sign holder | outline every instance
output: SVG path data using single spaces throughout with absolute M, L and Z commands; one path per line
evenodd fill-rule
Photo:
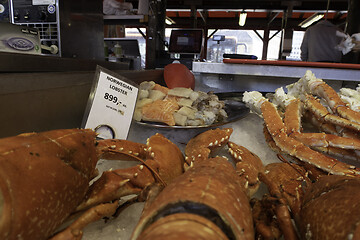
M 112 138 L 121 139 L 126 139 L 130 128 L 138 94 L 138 85 L 130 80 L 120 75 L 100 66 L 97 66 L 93 83 L 84 115 L 82 123 L 82 128 L 88 128 L 92 129 L 98 133 L 98 138 L 103 139 L 108 139 Z

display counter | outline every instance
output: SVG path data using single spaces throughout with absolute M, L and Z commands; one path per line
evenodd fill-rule
M 245 91 L 254 90 L 266 92 L 273 92 L 276 88 L 290 84 L 296 81 L 304 75 L 306 70 L 310 70 L 314 73 L 316 77 L 320 78 L 328 82 L 331 86 L 337 90 L 343 86 L 349 86 L 353 88 L 357 85 L 360 80 L 360 65 L 356 64 L 321 63 L 286 61 L 270 61 L 260 60 L 238 59 L 223 59 L 224 63 L 201 62 L 193 62 L 193 71 L 197 76 L 198 81 L 207 86 L 220 91 Z
M 23 73 L 1 74 L 0 107 L 4 113 L 0 119 L 2 130 L 2 137 L 9 136 L 25 132 L 50 130 L 51 129 L 80 127 L 89 93 L 94 76 L 94 71 L 89 72 L 43 73 Z M 144 203 L 137 203 L 126 208 L 117 218 L 98 221 L 86 227 L 83 239 L 93 240 L 98 239 L 114 240 L 119 239 L 128 239 L 139 219 Z M 275 153 L 269 149 L 262 135 L 262 119 L 254 114 L 249 114 L 237 121 L 221 126 L 235 129 L 230 140 L 246 147 L 257 154 L 265 163 L 277 161 Z M 167 129 L 144 126 L 132 122 L 127 139 L 144 144 L 148 138 L 156 133 L 160 133 L 173 142 L 183 151 L 189 139 L 208 129 L 204 128 L 192 129 Z M 163 70 L 117 71 L 122 75 L 137 83 L 152 80 L 163 84 Z M 135 162 L 113 161 L 100 161 L 98 167 L 101 172 L 107 169 L 125 168 L 139 163 Z M 205 89 L 207 87 L 198 85 L 199 88 Z M 265 190 L 262 188 L 259 193 Z
M 9 136 L 24 132 L 49 130 L 60 128 L 72 128 L 80 126 L 94 76 L 94 72 L 43 73 L 2 74 L 1 77 L 0 108 L 4 111 L 1 118 L 2 136 Z M 247 148 L 258 156 L 266 164 L 279 161 L 275 152 L 270 149 L 265 140 L 263 133 L 263 119 L 253 113 L 248 113 L 238 120 L 221 126 L 221 128 L 232 128 L 233 130 L 230 141 Z M 132 232 L 139 219 L 145 203 L 135 203 L 122 211 L 118 217 L 105 220 L 100 220 L 91 224 L 84 229 L 84 239 L 90 240 L 101 239 L 113 240 L 118 239 L 129 239 Z M 146 143 L 147 139 L 156 133 L 160 133 L 174 143 L 183 151 L 191 138 L 209 129 L 207 128 L 181 129 L 159 128 L 142 125 L 132 122 L 127 139 L 139 143 Z M 117 73 L 137 83 L 153 80 L 163 85 L 163 70 L 145 71 L 121 71 Z M 240 91 L 236 88 L 230 90 L 224 81 L 230 81 L 237 82 L 236 78 L 231 80 L 227 79 L 223 81 L 221 79 L 216 80 L 219 84 L 217 89 L 212 88 L 212 82 L 202 79 L 196 79 L 195 89 L 205 91 L 216 90 L 221 91 L 225 90 Z M 99 172 L 109 169 L 126 168 L 140 163 L 136 162 L 113 161 L 100 160 L 98 164 Z M 255 197 L 259 197 L 267 191 L 262 184 Z M 229 67 L 220 63 L 218 69 L 212 69 L 217 75 L 220 67 Z M 294 83 L 293 78 L 284 77 L 290 83 Z M 272 88 L 280 82 L 271 82 Z M 270 81 L 266 75 L 264 81 Z M 260 89 L 253 85 L 254 90 Z M 219 156 L 226 153 L 218 152 Z M 226 76 L 233 75 L 228 72 Z M 197 72 L 197 76 L 202 75 Z M 302 73 L 296 80 L 304 74 Z
M 260 158 L 265 165 L 274 162 L 279 162 L 278 158 L 275 152 L 270 149 L 265 140 L 263 133 L 263 119 L 254 113 L 249 113 L 242 118 L 234 122 L 221 126 L 221 128 L 232 128 L 233 130 L 230 140 L 237 144 L 245 147 L 260 157 Z M 107 222 L 103 221 L 96 222 L 87 227 L 84 232 L 84 238 L 89 240 L 102 239 L 129 239 L 140 217 L 144 203 L 136 203 L 126 208 L 117 218 L 108 220 Z M 140 125 L 133 121 L 129 133 L 128 140 L 142 143 L 146 143 L 146 139 L 155 134 L 160 133 L 177 145 L 183 151 L 191 138 L 204 131 L 209 130 L 204 128 L 192 129 L 180 129 L 156 128 L 148 126 Z M 229 89 L 228 86 L 219 85 L 217 89 L 214 89 L 211 81 L 200 79 L 196 79 L 196 90 L 210 91 L 211 90 L 221 91 L 226 90 L 238 91 L 238 89 Z M 131 166 L 138 163 L 131 163 L 102 161 L 99 167 L 103 170 L 111 168 L 115 169 Z M 254 197 L 260 197 L 268 190 L 262 185 Z M 302 74 L 289 80 L 285 75 L 284 79 L 290 83 L 294 83 L 294 78 L 297 80 L 304 75 Z M 228 65 L 223 64 L 219 64 L 219 68 L 228 67 Z M 214 69 L 210 74 L 216 73 L 219 69 Z M 271 82 L 272 87 L 280 82 Z M 224 84 L 220 78 L 217 82 Z M 224 74 L 229 75 L 229 72 L 224 72 Z M 254 90 L 258 90 L 254 84 Z M 301 70 L 305 72 L 307 68 Z M 221 151 L 219 155 L 224 154 Z
M 96 64 L 92 71 L 43 72 L 19 73 L 0 73 L 0 108 L 2 112 L 0 119 L 1 128 L 0 137 L 5 137 L 14 135 L 25 132 L 38 131 L 43 131 L 62 128 L 73 128 L 80 127 L 95 75 Z M 144 70 L 138 71 L 118 70 L 113 71 L 137 83 L 147 80 L 153 80 L 163 85 L 163 70 Z

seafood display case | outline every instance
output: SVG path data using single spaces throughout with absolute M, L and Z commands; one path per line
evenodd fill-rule
M 8 116 L 2 116 L 1 123 L 4 129 L 1 133 L 9 136 L 34 130 L 39 131 L 61 128 L 74 128 L 79 127 L 91 86 L 93 72 L 67 73 L 47 73 L 40 78 L 41 74 L 29 73 L 17 74 L 13 82 L 2 83 L 4 87 L 0 95 L 1 108 L 12 110 L 6 111 Z M 196 79 L 195 89 L 201 91 L 229 92 L 249 90 L 269 90 L 295 82 L 306 73 L 299 69 L 289 69 L 288 73 L 283 73 L 260 67 L 260 72 L 256 73 L 254 68 L 235 65 L 216 65 L 212 72 L 207 70 L 195 71 Z M 206 135 L 204 147 L 209 149 L 218 144 L 230 141 L 246 148 L 257 155 L 264 165 L 280 162 L 277 153 L 270 148 L 263 132 L 264 120 L 254 113 L 249 113 L 236 121 L 227 123 L 221 126 L 220 133 Z M 138 202 L 123 209 L 117 217 L 97 221 L 87 226 L 84 230 L 83 239 L 91 240 L 100 239 L 130 239 L 138 223 L 143 210 L 146 203 Z M 130 128 L 127 140 L 138 143 L 143 147 L 148 142 L 153 145 L 152 139 L 161 139 L 160 142 L 153 141 L 155 145 L 176 145 L 182 153 L 187 153 L 187 146 L 195 136 L 202 138 L 201 134 L 213 128 L 160 128 L 137 124 L 133 122 Z M 209 168 L 205 163 L 191 170 L 183 177 L 188 184 L 196 184 L 197 190 L 204 186 L 211 188 L 203 182 L 195 182 L 197 177 L 209 180 L 208 171 L 216 175 L 212 180 L 220 179 L 230 181 L 230 185 L 236 182 L 226 175 L 236 171 L 231 170 L 232 164 L 221 167 L 222 162 L 228 162 L 223 158 L 218 158 L 216 163 Z M 164 85 L 163 70 L 143 70 L 141 71 L 115 71 L 119 74 L 137 83 L 152 81 Z M 128 174 L 132 180 L 137 178 L 139 171 L 145 170 L 145 166 L 140 167 L 138 162 L 120 161 L 108 161 L 101 159 L 97 164 L 100 173 L 110 169 L 120 169 L 131 167 L 136 170 L 136 174 Z M 217 196 L 216 187 L 211 186 L 212 195 L 200 204 L 184 206 L 190 208 L 204 207 L 205 204 L 212 204 L 212 197 Z M 241 201 L 229 193 L 232 187 L 228 189 L 220 187 L 222 196 L 229 195 L 230 202 Z M 258 190 L 254 196 L 260 199 L 268 191 L 265 185 L 260 184 Z M 239 155 L 219 149 L 215 155 L 230 157 Z M 195 143 L 194 150 L 189 151 L 191 159 L 203 157 L 195 151 L 200 150 Z M 250 85 L 251 75 L 261 78 L 262 85 Z M 169 205 L 169 201 L 175 201 L 160 195 L 159 203 Z M 356 81 L 345 77 L 333 80 L 341 82 L 339 86 L 346 82 Z M 157 201 L 152 203 L 156 206 L 147 210 L 151 219 L 156 210 Z M 180 192 L 174 192 L 178 195 L 171 196 L 191 200 L 192 196 L 186 196 Z M 246 216 L 241 216 L 238 220 L 248 221 L 251 217 L 248 208 Z M 247 83 L 236 84 L 241 81 L 235 75 L 245 75 L 242 79 L 247 79 Z M 120 203 L 133 200 L 133 196 L 126 196 Z M 202 74 L 216 75 L 216 77 L 202 79 Z M 14 77 L 8 74 L 2 73 L 2 79 Z M 144 218 L 140 226 L 141 229 L 149 218 Z M 225 174 L 216 174 L 215 166 Z M 245 176 L 245 186 L 249 185 L 249 177 Z M 351 79 L 351 73 L 358 70 L 351 69 L 347 77 Z M 105 146 L 113 151 L 114 147 L 110 144 Z M 168 154 L 174 150 L 168 150 L 161 154 Z M 232 70 L 227 72 L 222 69 L 228 67 Z M 205 212 L 210 213 L 211 208 L 205 208 Z M 229 149 L 236 148 L 230 142 Z M 221 210 L 218 205 L 212 209 Z M 199 189 L 193 195 L 200 194 Z M 354 166 L 349 171 L 356 171 Z M 167 190 L 164 194 L 170 192 L 174 190 Z M 228 232 L 230 227 L 224 227 Z M 181 214 L 188 214 L 179 210 Z M 289 78 L 286 74 L 293 75 Z M 151 151 L 149 146 L 146 151 Z M 329 77 L 331 80 L 331 75 L 324 75 Z M 247 152 L 241 149 L 241 153 Z M 31 154 L 34 158 L 37 154 Z M 181 185 L 186 189 L 187 185 Z M 219 229 L 215 225 L 213 229 Z M 234 84 L 228 85 L 223 82 Z M 225 206 L 231 207 L 230 203 Z M 219 75 L 225 77 L 220 79 Z M 164 137 L 172 142 L 166 141 Z M 155 151 L 160 149 L 154 147 Z M 299 71 L 297 76 L 295 71 Z M 180 204 L 178 209 L 182 209 Z
M 78 128 L 81 124 L 82 118 L 91 87 L 94 72 L 90 71 L 82 71 L 80 72 L 10 73 L 1 73 L 2 78 L 1 85 L 3 86 L 0 95 L 1 109 L 8 113 L 2 115 L 0 122 L 3 128 L 1 137 L 12 136 L 23 132 L 42 131 L 61 128 Z M 118 217 L 105 222 L 101 220 L 89 225 L 85 230 L 83 239 L 129 239 L 138 221 L 144 205 L 143 203 L 137 203 L 126 208 Z M 158 132 L 173 142 L 183 151 L 187 142 L 194 136 L 206 130 L 202 128 L 184 129 L 169 129 L 148 127 L 132 123 L 127 140 L 146 144 L 146 139 Z M 267 143 L 257 141 L 257 134 L 262 134 L 257 124 L 253 124 L 258 122 L 257 117 L 251 115 L 244 118 L 245 122 L 240 120 L 229 124 L 223 127 L 232 127 L 236 134 L 232 135 L 232 140 L 242 143 L 253 142 L 253 150 L 255 146 L 261 148 L 265 147 Z M 151 81 L 164 85 L 163 70 L 143 70 L 141 71 L 115 71 L 137 83 L 145 81 Z M 111 168 L 115 169 L 131 166 L 138 163 L 123 161 L 99 161 L 98 166 L 100 172 Z M 258 157 L 272 156 L 275 160 L 274 153 L 263 151 Z M 250 134 L 242 131 L 254 131 Z M 206 87 L 198 85 L 199 89 Z

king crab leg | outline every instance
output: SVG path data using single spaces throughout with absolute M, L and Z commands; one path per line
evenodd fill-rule
M 272 109 L 268 109 L 266 114 L 271 114 L 266 118 L 261 107 L 265 104 L 271 105 L 266 99 L 257 94 L 247 93 L 245 99 L 251 107 L 249 108 L 260 108 L 263 116 L 266 123 L 270 121 L 275 121 L 276 118 L 272 119 L 276 114 L 278 121 L 273 125 L 278 127 L 270 129 L 268 123 L 266 126 L 273 137 L 283 137 L 281 138 L 275 139 L 275 145 L 266 137 L 268 143 L 271 148 L 278 152 L 286 152 L 296 158 L 303 157 L 311 158 L 311 155 L 305 155 L 309 153 L 324 159 L 329 163 L 336 164 L 333 160 L 337 160 L 325 156 L 319 153 L 318 151 L 332 155 L 343 157 L 344 159 L 357 160 L 360 145 L 360 141 L 357 139 L 343 137 L 331 134 L 319 133 L 302 133 L 301 119 L 303 110 L 302 105 L 299 99 L 289 97 L 284 93 L 280 94 L 278 88 L 276 92 L 271 98 L 276 102 L 282 104 L 285 109 L 283 122 L 274 105 Z M 320 106 L 311 109 L 314 110 L 325 112 L 321 117 L 330 116 L 337 116 L 329 114 L 329 113 L 324 106 L 323 106 L 311 96 L 307 95 L 312 100 Z M 291 154 L 297 152 L 295 146 L 296 146 L 300 149 L 305 147 L 297 144 L 301 143 L 310 148 L 304 148 L 308 151 L 299 153 L 295 156 Z M 285 145 L 279 146 L 280 140 L 282 140 L 280 144 L 286 144 L 290 147 L 285 150 Z M 283 139 L 289 139 L 289 137 L 297 141 L 293 142 L 291 139 L 287 142 Z M 268 136 L 267 131 L 264 131 L 265 136 Z M 280 151 L 274 146 L 276 145 L 281 149 Z M 279 133 L 274 135 L 274 131 Z M 327 169 L 329 169 L 331 165 L 328 165 Z M 254 97 L 248 96 L 249 95 L 253 95 Z M 310 150 L 312 149 L 317 151 Z
M 315 147 L 330 147 L 328 146 L 344 149 L 360 150 L 360 140 L 356 139 L 349 138 L 337 136 L 335 135 L 323 133 L 294 133 L 290 136 L 297 140 L 303 142 L 305 145 Z
M 312 164 L 321 169 L 333 174 L 348 175 L 356 176 L 360 174 L 359 170 L 353 166 L 340 162 L 335 159 L 331 158 L 312 150 L 306 146 L 302 143 L 288 136 L 284 131 L 285 126 L 274 105 L 266 100 L 262 102 L 261 108 L 265 123 L 275 142 L 278 147 L 283 151 L 301 160 Z
M 316 99 L 312 96 L 308 94 L 306 100 L 305 105 L 306 109 L 307 109 L 313 113 L 317 118 L 323 120 L 321 121 L 329 122 L 342 127 L 351 129 L 356 131 L 360 131 L 360 124 L 343 118 L 339 116 L 331 114 L 330 113 L 320 102 L 320 101 Z
M 301 109 L 301 103 L 299 99 L 295 99 L 291 101 L 290 102 L 286 107 L 284 115 L 284 124 L 286 128 L 286 133 L 289 135 L 293 133 L 300 133 L 301 131 L 301 116 L 302 118 Z
M 297 99 L 290 102 L 290 103 L 286 108 L 284 115 L 284 124 L 288 135 L 297 140 L 303 143 L 308 146 L 315 147 L 335 147 L 343 149 L 347 149 L 360 150 L 360 140 L 345 137 L 341 137 L 333 134 L 319 133 L 305 133 L 301 132 L 301 109 L 300 101 Z
M 349 125 L 349 127 L 353 127 L 351 123 L 352 123 L 358 126 L 360 123 L 360 112 L 357 112 L 348 107 L 347 105 L 336 92 L 336 91 L 327 84 L 322 80 L 315 77 L 315 76 L 311 71 L 307 71 L 303 77 L 297 82 L 293 84 L 287 86 L 290 95 L 300 98 L 304 102 L 306 98 L 306 95 L 315 95 L 325 100 L 325 101 L 334 114 L 338 114 L 340 116 L 337 118 L 331 119 L 331 117 L 327 117 L 329 121 L 334 121 L 335 124 Z
M 354 130 L 347 128 L 341 127 L 329 122 L 325 122 L 320 119 L 319 119 L 308 111 L 307 110 L 304 114 L 304 118 L 321 132 L 340 136 L 354 139 L 358 139 L 360 138 L 359 133 Z
M 303 161 L 314 165 L 319 168 L 332 174 L 345 175 L 358 176 L 360 173 L 358 169 L 353 166 L 336 160 L 311 149 L 302 143 L 288 136 L 286 132 L 286 128 L 275 106 L 263 97 L 257 97 L 254 101 L 254 98 L 245 95 L 250 93 L 244 93 L 244 99 L 247 100 L 247 104 L 254 106 L 256 105 L 260 107 L 262 115 L 264 119 L 265 124 L 268 130 L 276 144 L 282 151 Z
M 313 81 L 309 84 L 310 92 L 320 97 L 324 98 L 329 105 L 333 112 L 337 113 L 338 115 L 342 117 L 358 124 L 360 124 L 360 113 L 353 110 L 348 107 L 346 103 L 342 101 L 340 97 L 333 88 L 320 79 L 316 79 L 316 81 Z
M 301 132 L 301 113 L 302 111 L 301 106 L 301 102 L 297 99 L 291 101 L 286 107 L 284 115 L 284 124 L 288 135 L 293 138 L 303 143 L 307 146 L 313 149 L 327 154 L 352 160 L 357 160 L 358 158 L 356 151 L 360 150 L 360 141 L 356 138 L 343 137 L 332 134 L 320 133 L 305 133 Z M 329 128 L 334 132 L 336 131 L 334 126 L 334 128 Z M 333 125 L 326 124 L 328 128 Z

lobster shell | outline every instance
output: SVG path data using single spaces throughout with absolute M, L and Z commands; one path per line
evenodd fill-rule
M 179 213 L 164 217 L 154 223 L 151 227 L 146 229 L 141 236 L 141 240 L 161 240 L 165 239 L 180 240 L 186 239 L 207 240 L 228 240 L 227 236 L 223 233 L 219 227 L 209 220 L 203 217 L 197 215 L 185 213 Z
M 88 188 L 90 179 L 94 174 L 97 158 L 95 148 L 95 134 L 92 130 L 73 129 L 57 130 L 40 133 L 31 133 L 0 139 L 0 239 L 47 239 L 54 231 L 69 215 L 83 199 Z
M 352 177 L 330 175 L 330 176 L 321 176 L 318 181 L 314 183 L 306 193 L 304 197 L 302 208 L 300 215 L 300 227 L 303 237 L 311 236 L 314 239 L 329 239 L 334 240 L 339 239 L 359 239 L 360 227 L 360 179 Z
M 225 158 L 219 157 L 214 158 L 201 161 L 195 161 L 194 165 L 182 175 L 177 178 L 165 188 L 151 204 L 145 208 L 139 223 L 135 229 L 131 239 L 142 239 L 142 231 L 149 231 L 157 225 L 157 219 L 161 219 L 167 215 L 171 215 L 175 213 L 190 213 L 195 212 L 199 215 L 212 212 L 216 222 L 221 222 L 222 229 L 227 236 L 233 239 L 254 239 L 254 233 L 249 200 L 244 190 L 240 185 L 238 176 L 233 166 Z M 203 212 L 198 210 L 203 208 Z

